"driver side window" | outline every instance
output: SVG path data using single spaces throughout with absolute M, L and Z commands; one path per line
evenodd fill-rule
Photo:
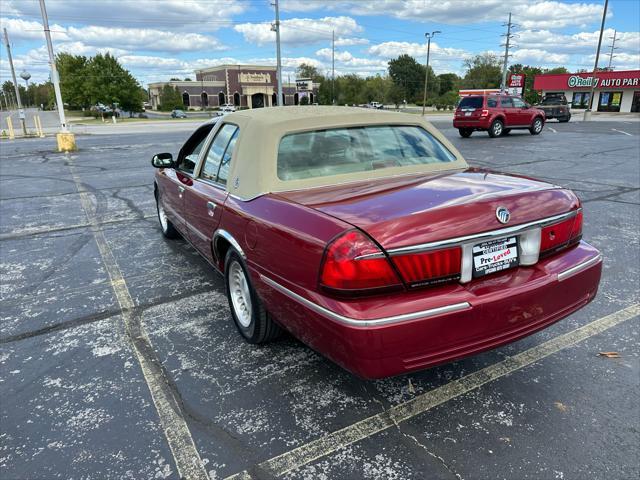
M 182 148 L 179 155 L 177 169 L 182 172 L 193 175 L 198 159 L 200 152 L 213 125 L 208 125 L 197 130 Z
M 516 108 L 523 108 L 526 106 L 525 102 L 520 99 L 521 98 L 514 98 L 516 97 L 512 98 L 513 103 Z

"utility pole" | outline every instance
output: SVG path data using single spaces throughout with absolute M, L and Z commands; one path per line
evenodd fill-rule
M 274 0 L 275 12 L 275 24 L 273 25 L 273 29 L 276 33 L 277 57 L 277 105 L 282 107 L 282 81 L 281 58 L 280 33 L 279 4 L 278 0 Z
M 509 20 L 507 24 L 507 31 L 506 36 L 505 51 L 503 65 L 501 85 L 501 91 L 506 91 L 507 72 L 509 53 L 510 43 L 510 39 L 514 37 L 511 33 L 512 25 L 512 14 L 510 11 L 509 16 Z
M 425 33 L 425 37 L 426 37 L 428 41 L 427 50 L 427 55 L 425 73 L 425 77 L 423 97 L 422 115 L 425 116 L 427 91 L 428 79 L 429 66 L 430 48 L 431 39 L 436 34 L 443 33 L 440 31 L 434 31 L 430 33 Z
M 331 91 L 332 105 L 336 105 L 335 94 L 335 30 L 332 30 L 332 76 Z
M 614 36 L 612 37 L 608 37 L 612 39 L 612 43 L 610 46 L 609 61 L 608 66 L 608 70 L 611 70 L 612 60 L 614 56 L 614 50 L 618 48 L 616 47 L 615 47 L 617 32 L 617 30 L 614 30 Z
M 587 121 L 591 119 L 594 92 L 597 80 L 596 75 L 598 67 L 599 58 L 601 47 L 602 40 L 608 5 L 608 0 L 605 0 L 598 43 L 594 67 L 593 73 L 591 79 L 591 88 L 589 100 L 589 104 L 588 109 L 586 109 L 583 115 L 583 120 Z
M 12 58 L 10 45 L 7 30 L 8 29 L 4 28 L 4 34 L 9 62 L 15 91 L 16 98 L 19 117 L 24 136 L 27 136 L 27 132 L 25 118 L 25 113 L 22 107 L 21 99 L 20 97 L 19 86 L 17 82 L 13 63 Z
M 44 0 L 39 0 L 45 35 L 47 44 L 51 74 L 59 117 L 61 130 L 56 136 L 57 138 L 58 149 L 61 151 L 68 151 L 76 149 L 74 134 L 70 132 L 67 127 L 64 109 L 64 105 L 62 99 L 59 82 L 59 77 L 56 66 L 55 55 L 53 49 L 46 8 Z

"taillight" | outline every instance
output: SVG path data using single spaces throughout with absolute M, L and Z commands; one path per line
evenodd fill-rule
M 461 259 L 462 251 L 460 247 L 456 247 L 446 249 L 431 251 L 422 253 L 393 256 L 392 260 L 406 282 L 412 287 L 443 283 L 449 281 L 459 279 L 461 271 Z
M 371 293 L 381 289 L 394 288 L 401 288 L 402 284 L 382 251 L 366 236 L 358 230 L 350 230 L 332 241 L 327 247 L 321 268 L 320 283 L 322 287 L 336 293 L 350 294 L 355 293 Z
M 551 225 L 542 228 L 541 232 L 540 255 L 543 256 L 549 255 L 578 242 L 581 238 L 582 234 L 583 214 L 582 210 L 578 210 L 575 216 Z
M 483 109 L 480 116 L 483 117 L 488 116 L 489 114 L 489 110 L 487 109 Z

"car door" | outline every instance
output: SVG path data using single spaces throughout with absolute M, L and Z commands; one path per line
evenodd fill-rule
M 224 203 L 228 195 L 226 184 L 235 145 L 239 131 L 238 126 L 230 123 L 224 123 L 216 131 L 201 162 L 201 166 L 197 176 L 185 193 L 185 212 L 188 235 L 193 245 L 206 257 L 213 261 L 211 245 L 212 238 L 221 218 Z
M 167 215 L 176 228 L 182 233 L 186 233 L 186 223 L 183 210 L 184 202 L 184 193 L 187 188 L 193 184 L 193 177 L 200 153 L 208 135 L 214 124 L 206 124 L 201 127 L 185 142 L 178 155 L 175 169 L 164 169 L 159 178 L 161 199 Z
M 506 97 L 502 96 L 504 97 L 500 97 L 500 107 L 504 113 L 505 121 L 505 127 L 510 127 L 518 125 L 517 120 L 517 115 L 511 97 Z
M 526 103 L 521 99 L 516 97 L 512 97 L 511 99 L 513 103 L 516 120 L 517 124 L 522 126 L 531 124 L 531 112 L 528 107 Z

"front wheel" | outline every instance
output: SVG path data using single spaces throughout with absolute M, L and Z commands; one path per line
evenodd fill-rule
M 543 123 L 541 118 L 540 117 L 536 117 L 533 122 L 529 130 L 532 135 L 536 135 L 540 134 L 543 128 Z
M 470 137 L 473 132 L 473 130 L 469 128 L 459 128 L 459 133 L 461 137 L 466 138 Z
M 172 223 L 167 216 L 160 197 L 160 193 L 156 193 L 156 200 L 157 212 L 159 221 L 163 235 L 167 238 L 172 239 L 178 238 L 179 234 Z
M 268 342 L 278 337 L 282 330 L 272 319 L 264 307 L 251 283 L 247 269 L 241 257 L 234 249 L 230 248 L 225 259 L 225 280 L 227 297 L 234 322 L 238 330 L 248 343 L 257 344 Z
M 495 120 L 491 125 L 488 131 L 489 136 L 493 138 L 501 136 L 503 132 L 504 125 L 502 121 L 500 120 Z

